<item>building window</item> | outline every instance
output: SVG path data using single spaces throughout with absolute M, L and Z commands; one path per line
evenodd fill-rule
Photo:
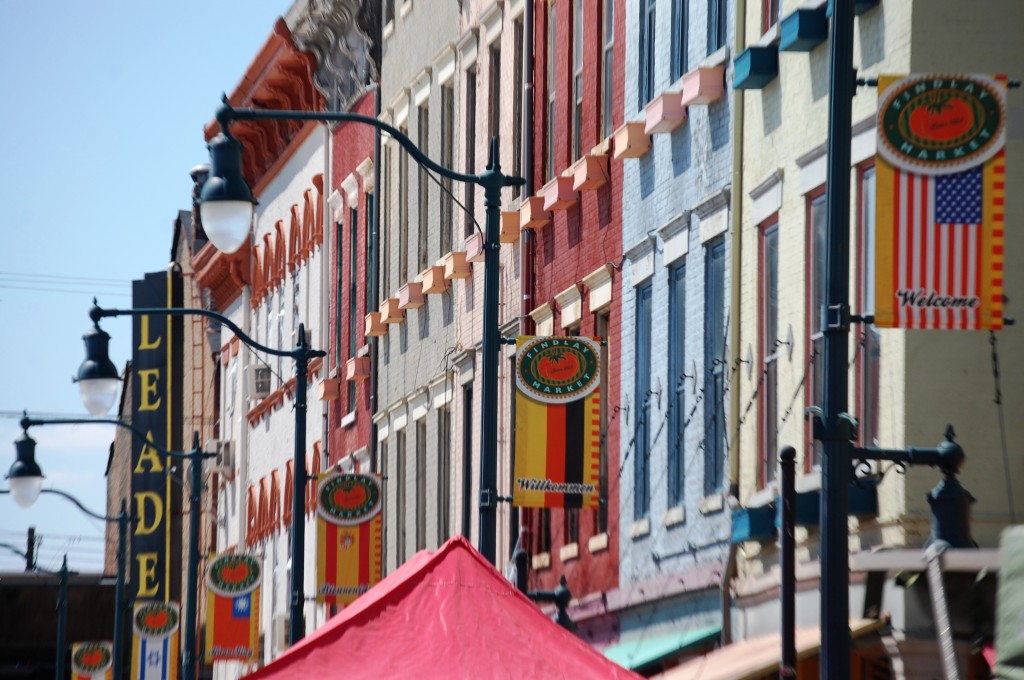
M 416 550 L 426 549 L 426 515 L 427 501 L 426 497 L 427 461 L 427 434 L 426 417 L 416 421 L 415 445 L 416 449 L 415 488 L 416 498 L 415 502 L 416 514 Z
M 608 531 L 608 448 L 609 412 L 608 403 L 610 399 L 608 395 L 608 357 L 610 350 L 611 337 L 610 326 L 610 315 L 608 311 L 602 311 L 595 316 L 595 333 L 604 343 L 601 354 L 600 363 L 601 378 L 600 387 L 602 396 L 600 405 L 599 482 L 600 493 L 598 509 L 594 511 L 595 532 L 600 534 Z
M 499 136 L 500 130 L 501 108 L 501 54 L 500 43 L 496 42 L 489 48 L 489 85 L 488 145 L 488 149 L 492 139 Z
M 376 215 L 377 206 L 375 193 L 366 193 L 366 200 L 365 222 L 364 235 L 365 233 L 363 251 L 366 282 L 363 288 L 363 307 L 364 315 L 370 311 L 371 303 L 369 296 L 371 286 L 369 282 L 371 274 L 371 263 L 370 258 L 371 252 L 369 236 L 372 228 L 372 221 Z
M 563 520 L 564 540 L 564 544 L 571 544 L 578 543 L 579 539 L 579 508 L 565 508 Z
M 454 167 L 454 91 L 450 85 L 445 85 L 440 88 L 441 110 L 440 132 L 441 156 L 440 163 L 445 167 L 450 168 Z M 440 252 L 442 256 L 452 251 L 453 214 L 452 178 L 441 176 L 440 180 L 442 188 L 440 196 Z
M 350 254 L 348 308 L 348 358 L 354 358 L 356 354 L 356 329 L 358 321 L 357 299 L 358 277 L 357 266 L 359 253 L 358 244 L 358 212 L 356 208 L 350 208 L 350 224 L 349 247 Z M 352 413 L 355 409 L 356 391 L 356 385 L 354 381 L 348 381 L 348 412 Z
M 639 26 L 640 30 L 639 40 L 638 83 L 638 108 L 643 109 L 652 98 L 654 90 L 655 62 L 656 6 L 656 0 L 639 0 L 640 16 Z
M 379 303 L 391 295 L 390 265 L 391 261 L 390 239 L 392 223 L 392 207 L 391 198 L 395 195 L 392 191 L 393 185 L 394 144 L 387 144 L 385 150 L 384 177 L 383 183 L 387 188 L 384 193 L 383 208 L 384 216 L 379 233 L 381 237 L 379 245 L 381 261 L 381 269 L 382 289 L 380 293 L 380 300 L 374 302 Z
M 573 0 L 573 7 L 574 11 L 573 22 L 573 108 L 572 135 L 572 153 L 573 161 L 581 156 L 582 136 L 583 92 L 583 18 L 584 13 L 583 6 L 583 0 Z
M 635 334 L 635 363 L 633 444 L 634 454 L 634 519 L 638 520 L 648 516 L 650 504 L 649 451 L 650 443 L 649 408 L 650 396 L 652 324 L 652 287 L 649 282 L 636 288 Z
M 761 229 L 761 286 L 760 305 L 761 331 L 760 335 L 763 379 L 760 396 L 761 408 L 761 447 L 762 455 L 761 486 L 766 486 L 776 480 L 778 444 L 778 411 L 777 376 L 779 341 L 778 322 L 779 300 L 778 240 L 779 236 L 778 222 L 773 220 Z
M 761 34 L 765 33 L 778 23 L 781 13 L 783 0 L 762 0 L 762 13 Z
M 450 431 L 451 427 L 451 411 L 449 406 L 445 405 L 437 410 L 437 455 L 438 459 L 437 496 L 438 509 L 437 514 L 437 524 L 438 544 L 442 543 L 450 537 L 450 523 L 449 519 L 450 503 L 451 447 Z
M 536 554 L 549 553 L 551 550 L 551 512 L 550 508 L 541 508 L 537 513 L 537 517 L 538 525 L 536 533 L 536 544 L 533 552 Z
M 399 154 L 398 172 L 399 194 L 399 221 L 398 226 L 399 248 L 398 256 L 399 260 L 398 285 L 403 286 L 408 282 L 408 266 L 409 196 L 409 155 L 402 149 Z M 408 136 L 408 128 L 404 126 L 398 130 L 404 135 Z
M 512 98 L 513 112 L 513 158 L 512 175 L 519 177 L 523 177 L 523 101 L 525 87 L 524 66 L 524 44 L 523 21 L 520 17 L 513 21 L 514 79 L 515 91 Z M 521 186 L 513 186 L 512 191 L 513 198 L 519 197 L 522 192 Z
M 728 0 L 708 0 L 708 43 L 707 54 L 709 55 L 726 45 L 728 24 L 727 23 L 727 10 Z
M 335 302 L 335 363 L 339 368 L 344 359 L 343 350 L 344 346 L 343 337 L 343 321 L 344 299 L 343 295 L 344 287 L 343 264 L 343 249 L 344 227 L 343 222 L 336 222 L 336 250 L 337 256 L 335 270 L 336 281 Z
M 726 429 L 725 396 L 726 362 L 725 339 L 725 306 L 727 293 L 725 289 L 725 269 L 726 265 L 724 241 L 720 240 L 706 248 L 705 281 L 704 385 L 705 465 L 704 488 L 706 495 L 723 491 L 724 480 Z
M 383 0 L 383 21 L 384 25 L 393 22 L 395 17 L 395 0 Z
M 879 426 L 880 354 L 880 333 L 874 324 L 863 324 L 862 329 L 861 346 L 859 352 L 859 380 L 860 386 L 859 431 L 862 446 L 878 446 Z M 873 315 L 875 296 L 875 190 L 875 167 L 868 167 L 859 172 L 860 222 L 859 235 L 861 243 L 860 254 L 861 261 L 860 310 L 861 315 Z
M 614 43 L 614 0 L 603 0 L 603 38 L 602 43 L 603 47 L 601 83 L 602 93 L 602 136 L 607 137 L 611 135 L 613 130 L 613 101 L 614 91 L 613 87 L 614 73 L 613 51 Z
M 471 538 L 472 514 L 474 506 L 474 500 L 472 496 L 473 482 L 472 454 L 473 428 L 472 415 L 474 411 L 472 382 L 463 386 L 462 395 L 462 457 L 463 461 L 462 476 L 462 535 Z
M 405 431 L 400 429 L 397 433 L 396 462 L 396 475 L 397 479 L 396 500 L 397 515 L 396 519 L 397 563 L 402 565 L 406 558 L 406 548 L 407 478 L 407 467 Z
M 545 179 L 552 179 L 555 173 L 554 162 L 555 108 L 556 45 L 556 31 L 557 27 L 556 20 L 556 4 L 552 2 L 549 6 L 548 12 L 547 41 L 547 72 L 546 76 L 547 100 L 547 114 L 545 120 Z
M 687 53 L 688 9 L 688 0 L 672 0 L 671 47 L 671 62 L 670 77 L 673 82 L 681 78 L 687 69 Z
M 822 315 L 827 296 L 825 272 L 827 256 L 826 245 L 826 195 L 823 187 L 808 197 L 807 206 L 807 222 L 809 253 L 807 299 L 809 363 L 810 369 L 809 373 L 808 406 L 822 406 L 824 397 L 823 369 L 824 365 L 824 329 L 822 323 Z M 820 467 L 822 454 L 822 444 L 816 440 L 811 439 L 810 423 L 807 430 L 808 444 L 807 450 L 811 452 L 808 462 L 808 469 L 816 469 Z
M 465 173 L 471 175 L 475 174 L 476 139 L 475 140 L 476 119 L 477 75 L 475 65 L 466 71 L 466 115 L 465 138 Z M 475 184 L 465 183 L 465 209 L 464 236 L 468 237 L 473 233 L 474 225 L 475 199 Z
M 277 319 L 276 328 L 277 332 L 276 343 L 276 347 L 280 348 L 285 347 L 284 340 L 285 335 L 284 326 L 285 307 L 284 300 L 285 296 L 283 283 L 277 297 Z M 293 324 L 297 316 L 294 311 L 298 306 L 298 300 L 297 296 L 298 288 L 298 270 L 295 270 L 292 275 L 293 289 Z M 282 377 L 283 373 L 283 357 L 277 355 L 276 360 L 277 365 L 276 369 L 278 388 L 282 385 L 284 381 Z M 293 325 L 293 330 L 298 331 L 298 325 Z
M 673 507 L 682 505 L 685 495 L 685 453 L 686 403 L 685 330 L 686 288 L 685 284 L 686 270 L 685 263 L 681 263 L 668 270 L 669 301 L 668 358 L 669 413 L 668 450 L 668 506 Z
M 429 177 L 428 172 L 422 164 L 418 164 L 418 272 L 426 269 L 428 261 L 429 239 Z M 417 145 L 422 152 L 429 157 L 429 109 L 425 104 L 418 107 L 417 140 Z

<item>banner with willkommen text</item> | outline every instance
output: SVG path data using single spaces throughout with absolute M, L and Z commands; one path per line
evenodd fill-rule
M 516 368 L 515 447 L 513 502 L 515 506 L 532 507 L 597 508 L 599 500 L 600 446 L 600 382 L 601 348 L 599 339 L 574 336 L 519 336 L 517 340 Z

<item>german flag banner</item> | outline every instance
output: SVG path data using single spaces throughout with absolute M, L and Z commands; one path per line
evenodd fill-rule
M 257 662 L 259 654 L 259 620 L 262 571 L 258 558 L 247 554 L 222 554 L 210 560 L 207 571 L 206 661 L 210 662 L 224 660 L 238 660 L 246 662 Z
M 73 642 L 71 652 L 71 680 L 112 680 L 112 663 L 113 655 L 112 642 L 108 641 Z
M 329 605 L 347 605 L 381 580 L 382 547 L 381 479 L 378 475 L 344 473 L 332 470 L 318 476 L 316 599 Z
M 997 330 L 1003 327 L 1005 152 L 1007 105 L 1005 76 L 925 74 L 906 76 L 880 76 L 878 80 L 879 101 L 877 119 L 875 325 L 884 328 L 980 330 Z
M 600 431 L 600 339 L 574 336 L 519 336 L 517 340 L 516 368 L 515 443 L 513 502 L 515 506 L 534 507 L 597 508 L 599 499 Z
M 135 603 L 133 614 L 133 634 L 131 676 L 132 680 L 178 680 L 178 665 L 180 606 L 173 602 L 152 601 Z

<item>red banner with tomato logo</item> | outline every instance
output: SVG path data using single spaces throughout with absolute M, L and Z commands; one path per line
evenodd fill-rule
M 515 458 L 513 493 L 513 505 L 525 507 L 597 508 L 599 499 L 601 346 L 599 339 L 574 336 L 521 336 L 517 339 L 516 372 Z
M 260 562 L 256 557 L 246 554 L 222 554 L 212 559 L 207 568 L 207 604 L 206 651 L 207 662 L 223 660 L 257 661 L 259 656 L 260 599 L 262 574 Z
M 345 605 L 350 603 L 377 583 L 381 579 L 382 546 L 381 485 L 379 475 L 344 473 L 333 470 L 318 476 L 316 599 L 329 605 Z

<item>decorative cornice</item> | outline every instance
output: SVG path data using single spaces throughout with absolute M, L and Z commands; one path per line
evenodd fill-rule
M 316 64 L 313 74 L 313 82 L 318 91 L 327 99 L 327 109 L 334 111 L 347 110 L 379 75 L 379 47 L 372 37 L 379 35 L 379 2 L 360 0 L 311 0 L 294 29 L 295 42 L 301 50 L 313 54 Z
M 273 108 L 313 111 L 323 109 L 324 99 L 312 84 L 315 61 L 312 56 L 299 50 L 284 20 L 279 18 L 271 34 L 227 100 L 234 107 Z M 234 121 L 231 132 L 246 146 L 242 158 L 244 175 L 251 186 L 257 185 L 305 127 L 302 121 Z M 208 141 L 220 130 L 216 121 L 212 121 L 205 127 L 205 136 Z
M 240 295 L 243 289 L 249 282 L 250 245 L 247 243 L 235 253 L 225 254 L 216 249 L 212 244 L 206 243 L 191 260 L 197 284 L 210 291 L 217 309 L 223 310 Z

